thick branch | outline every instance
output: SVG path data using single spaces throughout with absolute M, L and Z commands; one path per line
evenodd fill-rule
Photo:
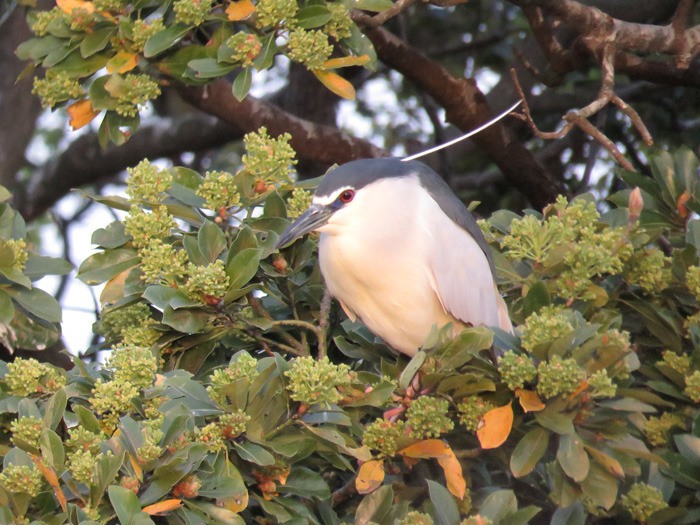
M 197 115 L 175 122 L 168 118 L 150 125 L 141 127 L 125 145 L 112 146 L 105 150 L 100 148 L 96 134 L 84 135 L 72 142 L 63 153 L 37 171 L 25 188 L 18 188 L 14 196 L 14 203 L 27 222 L 39 216 L 73 188 L 110 179 L 128 167 L 136 164 L 145 157 L 153 159 L 172 156 L 189 151 L 198 151 L 215 148 L 242 137 L 242 133 L 231 126 L 201 115 Z
M 341 164 L 355 159 L 387 156 L 387 152 L 362 139 L 355 138 L 332 127 L 317 124 L 294 115 L 269 102 L 249 96 L 240 102 L 233 97 L 231 84 L 223 79 L 210 84 L 202 87 L 180 87 L 180 92 L 184 99 L 196 107 L 236 127 L 244 132 L 253 131 L 264 125 L 273 136 L 288 132 L 292 135 L 291 145 L 301 158 L 329 165 L 336 163 Z
M 443 67 L 383 28 L 369 28 L 365 32 L 372 42 L 379 57 L 385 64 L 399 72 L 436 100 L 446 111 L 446 119 L 463 131 L 468 131 L 477 127 L 492 118 L 492 112 L 485 98 L 472 79 L 455 78 Z M 551 202 L 563 191 L 561 185 L 541 166 L 527 149 L 512 136 L 504 125 L 497 123 L 475 136 L 472 140 L 493 159 L 510 183 L 520 191 L 537 207 L 542 207 Z M 356 12 L 355 17 L 361 24 L 364 16 Z

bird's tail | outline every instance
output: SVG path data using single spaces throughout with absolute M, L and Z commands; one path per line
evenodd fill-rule
M 497 301 L 498 315 L 499 327 L 503 330 L 508 332 L 512 334 L 514 332 L 512 323 L 510 319 L 506 303 L 501 296 L 497 292 Z

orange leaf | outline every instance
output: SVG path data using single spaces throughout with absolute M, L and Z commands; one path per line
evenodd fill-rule
M 94 5 L 92 2 L 80 0 L 56 0 L 57 5 L 64 13 L 71 14 L 74 9 L 80 9 L 84 10 L 89 13 L 93 13 L 95 9 Z
M 248 491 L 223 499 L 217 500 L 217 504 L 226 509 L 232 512 L 238 513 L 244 510 L 248 506 L 249 498 Z
M 625 478 L 624 470 L 620 462 L 611 456 L 593 447 L 584 445 L 586 449 L 594 460 L 603 467 L 611 474 L 621 479 Z
M 439 458 L 446 457 L 453 454 L 452 450 L 444 441 L 437 439 L 427 439 L 408 446 L 398 451 L 399 454 L 412 458 Z
M 545 404 L 541 400 L 536 392 L 518 388 L 520 389 L 516 389 L 515 393 L 519 400 L 521 406 L 525 412 L 535 412 L 543 410 L 545 408 Z
M 333 69 L 352 66 L 361 66 L 369 63 L 370 59 L 368 55 L 365 54 L 360 56 L 349 56 L 330 59 L 323 63 L 323 69 Z
M 106 63 L 107 70 L 110 74 L 116 72 L 122 74 L 132 70 L 138 65 L 138 55 L 124 51 L 120 51 Z
M 355 97 L 355 90 L 351 83 L 332 71 L 326 71 L 319 69 L 315 69 L 311 71 L 318 79 L 321 82 L 331 91 L 341 97 L 346 99 L 353 100 Z
M 151 515 L 157 515 L 169 512 L 178 508 L 182 506 L 182 500 L 178 499 L 168 499 L 145 507 L 141 510 L 145 513 Z
M 690 200 L 691 196 L 688 191 L 684 191 L 679 197 L 677 201 L 677 210 L 679 215 L 682 219 L 686 219 L 689 214 L 688 208 L 686 207 L 686 203 Z
M 70 119 L 70 125 L 74 131 L 79 129 L 90 123 L 99 113 L 94 110 L 90 100 L 89 99 L 86 99 L 75 102 L 67 108 Z
M 384 465 L 382 460 L 371 460 L 364 463 L 359 469 L 355 483 L 356 488 L 358 493 L 363 494 L 368 494 L 380 487 L 385 477 Z
M 64 494 L 60 487 L 57 475 L 54 469 L 49 467 L 44 464 L 41 458 L 32 455 L 32 459 L 39 470 L 44 477 L 51 486 L 60 505 L 64 512 L 67 510 L 67 502 Z
M 124 296 L 124 288 L 126 279 L 132 270 L 132 268 L 131 268 L 119 273 L 107 282 L 100 296 L 100 303 L 103 307 L 108 304 L 115 302 Z M 70 107 L 68 111 L 70 112 Z
M 570 394 L 569 399 L 570 400 L 572 400 L 581 393 L 586 390 L 589 386 L 588 382 L 584 379 L 574 391 Z
M 466 491 L 466 483 L 463 476 L 461 465 L 451 449 L 450 450 L 450 455 L 438 458 L 439 465 L 443 468 L 449 492 L 451 493 L 460 500 L 464 498 Z
M 477 431 L 477 436 L 482 448 L 487 449 L 497 448 L 504 443 L 510 433 L 512 427 L 514 416 L 510 402 L 509 404 L 490 410 L 484 415 Z
M 251 0 L 240 0 L 231 2 L 225 11 L 229 20 L 232 21 L 239 21 L 247 19 L 256 9 Z
M 130 463 L 134 471 L 134 473 L 137 479 L 141 482 L 143 482 L 143 472 L 141 467 L 138 462 L 137 458 L 135 458 L 132 454 L 128 453 L 128 457 L 130 461 Z

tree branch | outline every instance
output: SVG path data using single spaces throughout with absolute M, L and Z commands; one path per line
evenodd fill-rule
M 230 82 L 218 80 L 206 86 L 198 87 L 179 86 L 179 91 L 185 100 L 199 109 L 235 126 L 243 132 L 251 132 L 265 125 L 272 136 L 288 132 L 292 135 L 291 145 L 300 157 L 327 165 L 340 164 L 359 158 L 371 158 L 387 156 L 387 152 L 362 139 L 355 138 L 330 126 L 321 125 L 296 116 L 269 102 L 249 96 L 240 102 L 234 98 Z
M 473 79 L 454 78 L 444 67 L 383 28 L 365 28 L 365 34 L 371 39 L 380 60 L 403 75 L 436 100 L 446 111 L 446 119 L 464 132 L 473 129 L 492 118 L 492 112 L 484 95 L 480 92 Z M 535 207 L 543 207 L 554 200 L 556 196 L 564 191 L 562 186 L 542 167 L 525 147 L 517 141 L 503 124 L 497 123 L 472 138 L 481 150 L 485 151 L 496 164 L 510 183 L 527 197 Z M 361 24 L 369 17 L 355 10 L 352 17 Z

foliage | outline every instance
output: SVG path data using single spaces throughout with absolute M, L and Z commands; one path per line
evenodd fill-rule
M 522 217 L 499 211 L 481 225 L 494 249 L 501 284 L 519 335 L 470 327 L 451 341 L 449 328 L 433 332 L 414 359 L 396 356 L 363 328 L 328 310 L 314 252 L 317 240 L 313 234 L 279 253 L 274 245 L 288 223 L 287 206 L 298 207 L 300 189 L 310 189 L 314 183 L 291 184 L 292 157 L 285 141 L 262 132 L 249 141 L 248 160 L 267 148 L 279 162 L 266 168 L 245 165 L 235 174 L 202 176 L 185 168 L 160 169 L 145 161 L 130 171 L 129 197 L 94 197 L 128 216 L 94 232 L 93 241 L 101 249 L 81 264 L 78 276 L 88 284 L 104 283 L 101 319 L 95 327 L 113 353 L 103 366 L 77 360 L 69 373 L 29 360 L 0 365 L 0 410 L 6 423 L 0 484 L 0 523 L 212 522 L 245 523 L 257 518 L 283 523 L 461 523 L 591 523 L 603 520 L 691 523 L 700 519 L 700 506 L 693 496 L 700 487 L 700 372 L 700 309 L 694 283 L 700 249 L 700 201 L 696 200 L 697 160 L 686 150 L 652 156 L 653 177 L 625 174 L 628 183 L 639 188 L 612 196 L 613 208 L 601 215 L 590 196 L 558 201 L 540 213 L 530 210 Z M 212 185 L 221 184 L 236 198 L 209 205 Z
M 61 0 L 51 10 L 31 9 L 27 20 L 35 36 L 20 45 L 17 56 L 47 70 L 45 79 L 36 78 L 33 92 L 40 96 L 45 107 L 54 107 L 67 104 L 73 127 L 78 129 L 103 113 L 99 134 L 101 144 L 125 142 L 140 123 L 139 112 L 147 102 L 156 98 L 161 92 L 160 86 L 173 80 L 192 85 L 200 85 L 234 73 L 233 92 L 238 101 L 245 98 L 251 86 L 254 72 L 271 69 L 278 54 L 304 65 L 327 87 L 341 96 L 354 98 L 354 88 L 333 70 L 354 65 L 371 65 L 376 61 L 371 46 L 351 19 L 346 5 L 359 8 L 356 2 L 260 0 L 255 4 L 250 0 L 220 2 L 193 0 L 139 1 Z M 386 8 L 386 1 L 363 2 L 363 9 L 378 10 Z M 334 50 L 346 56 L 329 59 Z

